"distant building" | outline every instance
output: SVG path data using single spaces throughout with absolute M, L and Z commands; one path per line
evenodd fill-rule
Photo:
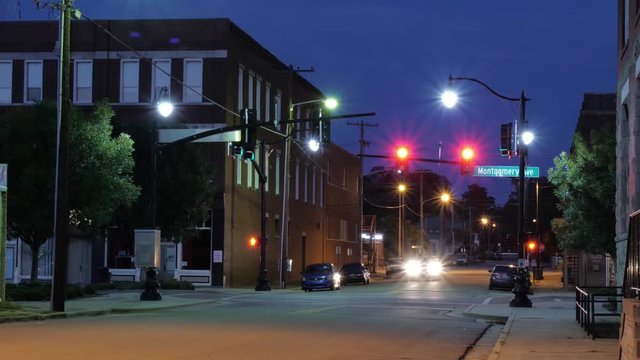
M 289 235 L 287 251 L 293 265 L 286 277 L 288 282 L 296 283 L 303 265 L 315 262 L 332 262 L 337 265 L 360 260 L 361 244 L 358 201 L 361 171 L 359 158 L 328 142 L 315 155 L 294 144 L 290 165 L 290 218 L 282 220 L 284 167 L 284 126 L 280 121 L 288 118 L 290 103 L 309 102 L 295 107 L 294 118 L 309 118 L 317 111 L 324 94 L 228 19 L 193 19 L 189 20 L 106 20 L 97 22 L 98 26 L 86 21 L 72 21 L 72 100 L 77 107 L 91 107 L 96 101 L 108 98 L 116 112 L 117 126 L 124 129 L 148 128 L 160 120 L 152 107 L 165 87 L 176 108 L 170 122 L 190 129 L 239 124 L 238 117 L 214 105 L 212 100 L 235 113 L 242 108 L 256 109 L 258 120 L 271 124 L 269 130 L 259 129 L 258 142 L 266 141 L 268 182 L 266 193 L 267 267 L 272 287 L 278 287 L 280 265 L 282 221 L 289 221 Z M 211 218 L 193 221 L 200 234 L 178 244 L 162 239 L 162 270 L 175 278 L 211 285 L 255 286 L 261 252 L 246 245 L 248 237 L 260 233 L 260 195 L 258 177 L 250 162 L 231 155 L 228 142 L 210 143 L 213 164 L 218 168 L 213 184 L 217 192 L 212 200 Z M 56 98 L 57 66 L 57 23 L 49 21 L 2 21 L 0 27 L 0 98 L 0 111 Z M 136 278 L 132 228 L 141 228 L 143 224 L 114 224 L 109 227 L 105 237 L 83 241 L 90 253 L 73 248 L 70 255 L 69 282 L 87 282 L 97 279 L 99 268 L 109 267 L 113 278 Z M 149 175 L 151 171 L 150 130 L 130 133 L 135 141 L 135 182 L 143 187 L 142 203 L 150 200 Z M 30 261 L 22 244 L 14 242 L 17 272 L 15 279 L 28 278 Z M 312 131 L 309 122 L 296 125 L 293 135 L 296 144 L 301 144 Z M 41 278 L 50 278 L 50 257 L 44 257 L 41 264 Z M 80 274 L 72 264 L 82 263 L 90 271 Z M 125 47 L 105 30 L 132 47 Z

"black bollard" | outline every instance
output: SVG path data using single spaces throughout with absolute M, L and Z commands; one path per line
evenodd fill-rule
M 150 300 L 155 301 L 163 299 L 161 295 L 158 291 L 159 285 L 157 278 L 157 270 L 153 267 L 151 267 L 146 270 L 146 279 L 144 283 L 144 292 L 141 294 L 140 299 L 142 301 L 148 301 Z
M 527 270 L 523 268 L 518 268 L 517 272 L 514 278 L 515 282 L 514 288 L 512 289 L 512 293 L 514 293 L 514 298 L 510 302 L 510 307 L 532 307 L 532 304 L 530 300 L 527 296 L 528 294 L 532 294 L 531 283 L 529 278 L 529 274 Z

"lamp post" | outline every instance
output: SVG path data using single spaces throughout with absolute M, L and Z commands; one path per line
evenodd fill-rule
M 158 146 L 157 123 L 156 119 L 152 119 L 152 136 L 153 140 L 152 147 L 152 167 L 151 212 L 151 224 L 153 229 L 155 229 L 157 225 L 157 158 Z M 168 100 L 168 88 L 164 85 L 160 90 L 158 95 L 154 103 L 159 114 L 164 118 L 169 117 L 172 113 L 174 108 L 172 103 Z
M 455 251 L 455 245 L 454 230 L 453 225 L 454 227 L 454 208 L 453 197 L 448 193 L 442 193 L 440 197 L 440 199 L 442 203 L 443 209 L 445 205 L 446 204 L 450 204 L 451 218 L 451 251 L 452 255 Z M 443 235 L 443 231 L 441 230 L 441 231 Z
M 505 96 L 495 91 L 485 83 L 477 79 L 468 77 L 454 77 L 449 75 L 449 83 L 456 81 L 468 81 L 476 83 L 482 86 L 495 96 L 502 99 L 513 102 L 518 102 L 520 106 L 520 124 L 516 128 L 516 132 L 515 136 L 517 153 L 519 157 L 518 188 L 517 238 L 518 240 L 518 251 L 522 253 L 521 259 L 525 257 L 526 252 L 524 248 L 525 240 L 524 217 L 525 205 L 525 169 L 527 154 L 527 146 L 533 139 L 532 133 L 527 132 L 526 109 L 526 102 L 531 100 L 525 96 L 524 90 L 521 91 L 520 97 L 511 97 Z M 518 277 L 516 282 L 512 291 L 515 295 L 514 299 L 510 302 L 510 306 L 515 307 L 531 307 L 531 302 L 527 297 L 529 289 L 523 275 Z M 447 108 L 452 108 L 457 102 L 457 95 L 451 91 L 446 91 L 442 96 L 441 100 Z
M 404 223 L 404 194 L 406 190 L 406 184 L 400 183 L 397 188 L 399 197 L 398 218 L 398 258 L 402 258 L 403 254 L 404 230 L 403 221 Z
M 531 133 L 526 131 L 527 125 L 525 110 L 526 110 L 526 102 L 531 100 L 525 96 L 524 89 L 521 93 L 520 97 L 511 97 L 505 96 L 495 91 L 485 83 L 477 79 L 468 77 L 454 77 L 450 75 L 449 82 L 458 81 L 468 81 L 476 83 L 482 86 L 495 96 L 508 101 L 520 103 L 520 123 L 516 128 L 516 147 L 519 158 L 518 187 L 518 202 L 517 225 L 517 234 L 519 253 L 521 254 L 520 258 L 523 258 L 525 254 L 524 245 L 525 241 L 524 236 L 525 184 L 525 169 L 527 154 L 527 145 L 532 140 Z M 457 95 L 451 91 L 447 91 L 442 95 L 441 99 L 446 107 L 451 108 L 457 104 Z M 523 134 L 522 138 L 518 133 Z M 524 134 L 527 134 L 526 138 Z
M 294 110 L 296 106 L 323 102 L 328 109 L 336 108 L 338 104 L 336 100 L 331 98 L 325 99 L 319 99 L 293 103 L 290 97 L 290 102 L 288 114 L 289 123 L 287 123 L 285 135 L 286 139 L 284 152 L 283 187 L 283 201 L 281 223 L 281 233 L 280 244 L 281 248 L 280 285 L 282 289 L 286 288 L 286 276 L 288 253 L 288 226 L 289 208 L 290 186 L 290 175 L 291 147 L 292 137 L 295 126 L 291 120 L 294 120 Z

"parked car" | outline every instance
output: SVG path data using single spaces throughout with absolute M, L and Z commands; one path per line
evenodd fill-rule
M 489 286 L 489 290 L 496 288 L 504 288 L 513 289 L 515 282 L 514 278 L 517 271 L 517 267 L 513 265 L 495 265 L 492 270 L 488 270 L 490 274 Z
M 354 283 L 361 283 L 365 285 L 369 284 L 370 280 L 370 273 L 363 264 L 359 263 L 348 263 L 344 264 L 340 270 L 341 279 L 341 283 L 345 284 Z
M 332 263 L 318 263 L 316 264 L 312 264 L 307 266 L 302 274 L 301 283 L 301 287 L 305 292 L 317 289 L 327 289 L 332 290 L 340 289 L 341 283 L 341 276 Z
M 405 271 L 404 260 L 403 258 L 391 258 L 387 260 L 386 269 L 386 276 L 389 277 L 402 274 Z

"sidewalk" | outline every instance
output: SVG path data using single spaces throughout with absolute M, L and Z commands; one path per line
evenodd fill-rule
M 136 291 L 117 292 L 105 293 L 102 296 L 65 301 L 65 313 L 49 313 L 50 302 L 35 302 L 31 301 L 25 302 L 15 302 L 22 307 L 22 311 L 0 316 L 0 323 L 8 322 L 40 320 L 56 318 L 65 318 L 79 316 L 92 316 L 113 313 L 142 312 L 212 303 L 218 302 L 210 298 L 204 298 L 181 296 L 185 294 L 193 295 L 199 291 L 181 291 L 177 290 L 167 291 L 161 291 L 162 301 L 139 301 L 142 290 Z
M 544 280 L 534 283 L 534 295 L 528 295 L 533 304 L 532 308 L 521 308 L 509 307 L 509 302 L 514 296 L 510 293 L 500 294 L 480 305 L 476 305 L 466 311 L 465 316 L 499 320 L 506 320 L 506 324 L 500 333 L 487 336 L 489 341 L 485 344 L 482 340 L 466 359 L 513 360 L 581 359 L 611 360 L 618 358 L 618 339 L 601 339 L 591 340 L 575 321 L 575 291 L 564 291 L 560 280 L 561 272 L 545 271 Z

